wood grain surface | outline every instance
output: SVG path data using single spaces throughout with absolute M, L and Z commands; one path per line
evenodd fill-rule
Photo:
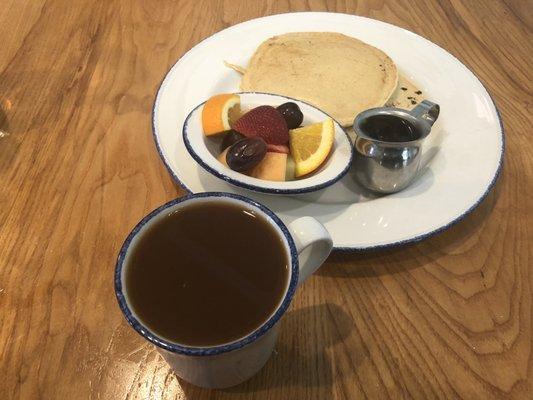
M 533 6 L 531 1 L 390 0 L 190 1 L 2 0 L 0 7 L 0 367 L 0 399 L 400 399 L 476 399 L 533 398 L 532 315 L 533 262 L 532 219 L 533 158 L 531 106 L 532 102 Z M 442 46 L 471 68 L 490 91 L 503 116 L 507 155 L 497 187 L 471 215 L 447 231 L 418 244 L 387 251 L 354 254 L 334 253 L 297 294 L 284 321 L 276 351 L 263 370 L 249 381 L 231 389 L 215 391 L 201 390 L 176 378 L 155 350 L 127 325 L 116 304 L 112 281 L 116 253 L 133 225 L 151 209 L 185 192 L 176 187 L 159 159 L 151 137 L 151 109 L 160 80 L 175 61 L 199 41 L 235 23 L 270 14 L 307 10 L 343 12 L 376 18 L 413 31 Z

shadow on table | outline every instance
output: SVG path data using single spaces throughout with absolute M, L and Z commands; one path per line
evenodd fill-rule
M 329 257 L 325 265 L 316 272 L 318 276 L 345 278 L 360 278 L 389 275 L 412 269 L 423 267 L 430 260 L 435 260 L 448 254 L 453 253 L 469 239 L 478 233 L 483 227 L 484 222 L 492 212 L 499 196 L 502 184 L 500 179 L 493 189 L 481 203 L 469 214 L 446 230 L 420 242 L 387 249 L 352 252 L 344 251 L 334 251 Z
M 342 308 L 335 304 L 327 303 L 288 312 L 282 321 L 279 338 L 273 354 L 262 370 L 248 381 L 234 387 L 218 390 L 230 394 L 249 394 L 254 393 L 254 397 L 262 397 L 258 394 L 263 392 L 267 398 L 269 390 L 278 387 L 292 387 L 315 388 L 311 391 L 317 394 L 318 398 L 324 398 L 321 394 L 329 394 L 333 381 L 331 362 L 326 353 L 327 348 L 345 339 L 350 333 L 353 328 L 353 320 Z M 187 399 L 204 398 L 210 398 L 209 393 L 214 391 L 198 388 L 179 378 L 180 385 Z

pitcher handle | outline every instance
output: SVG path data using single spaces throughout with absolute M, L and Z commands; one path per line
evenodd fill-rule
M 295 243 L 296 249 L 298 253 L 299 263 L 299 274 L 298 285 L 300 285 L 312 274 L 319 268 L 330 254 L 333 245 L 331 237 L 329 233 L 322 224 L 312 217 L 303 217 L 295 220 L 287 226 Z
M 438 117 L 440 112 L 440 106 L 437 104 L 428 100 L 424 100 L 414 108 L 409 113 L 415 117 L 423 120 L 427 122 L 431 126 L 434 124 Z

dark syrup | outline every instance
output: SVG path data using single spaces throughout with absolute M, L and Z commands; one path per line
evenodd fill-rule
M 376 115 L 368 117 L 361 125 L 361 128 L 370 138 L 385 142 L 406 142 L 418 139 L 420 136 L 415 126 L 410 122 L 397 116 L 387 115 Z

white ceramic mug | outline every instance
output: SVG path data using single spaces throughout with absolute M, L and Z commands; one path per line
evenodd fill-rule
M 162 355 L 178 376 L 195 385 L 210 388 L 221 388 L 236 385 L 246 380 L 259 371 L 270 357 L 277 338 L 279 321 L 287 309 L 294 295 L 296 288 L 322 264 L 332 250 L 332 240 L 326 229 L 316 219 L 309 217 L 302 217 L 286 226 L 274 213 L 264 206 L 248 198 L 228 193 L 208 192 L 188 196 L 171 201 L 153 211 L 140 221 L 126 239 L 118 256 L 115 273 L 115 290 L 119 305 L 129 324 L 146 339 L 156 345 Z M 214 202 L 236 203 L 263 216 L 265 220 L 272 224 L 282 240 L 290 263 L 288 284 L 277 308 L 259 328 L 232 342 L 220 345 L 205 347 L 186 346 L 167 341 L 150 331 L 136 315 L 128 303 L 128 293 L 124 278 L 130 249 L 149 226 L 165 216 L 170 211 L 202 202 L 207 204 Z

